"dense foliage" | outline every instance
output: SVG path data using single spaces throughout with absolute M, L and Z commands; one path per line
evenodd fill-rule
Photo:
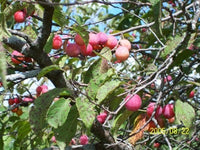
M 129 0 L 17 0 L 0 0 L 0 93 L 0 149 L 43 149 L 53 147 L 79 149 L 112 149 L 116 150 L 135 149 L 158 149 L 167 150 L 177 149 L 194 150 L 199 149 L 200 127 L 200 77 L 199 26 L 200 0 L 172 0 L 168 1 L 162 0 L 143 0 L 139 1 Z

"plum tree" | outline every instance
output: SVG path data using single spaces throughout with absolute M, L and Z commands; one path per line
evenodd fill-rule
M 0 18 L 1 23 L 0 28 L 0 102 L 0 129 L 1 133 L 0 140 L 0 149 L 52 149 L 84 149 L 115 149 L 119 150 L 130 149 L 154 149 L 154 143 L 160 143 L 159 149 L 199 149 L 199 143 L 194 138 L 198 137 L 200 107 L 199 102 L 199 76 L 200 70 L 199 64 L 200 52 L 199 19 L 200 5 L 197 0 L 191 1 L 157 1 L 150 0 L 126 1 L 113 0 L 95 1 L 63 1 L 59 0 L 53 1 L 37 0 L 27 1 L 17 1 L 5 0 L 0 2 L 1 10 Z M 189 129 L 189 134 L 177 134 L 184 129 Z M 83 141 L 79 141 L 81 135 L 85 134 Z M 50 140 L 54 136 L 54 143 Z

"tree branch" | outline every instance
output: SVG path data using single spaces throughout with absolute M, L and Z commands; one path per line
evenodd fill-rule
M 6 76 L 6 80 L 9 81 L 26 80 L 24 79 L 31 78 L 37 76 L 37 75 L 40 71 L 40 69 L 36 69 L 38 70 L 27 71 L 22 73 L 18 73 L 9 75 Z

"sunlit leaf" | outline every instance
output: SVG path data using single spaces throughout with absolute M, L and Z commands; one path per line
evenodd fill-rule
M 57 128 L 59 126 L 64 125 L 62 124 L 66 121 L 70 108 L 70 101 L 62 98 L 58 100 L 49 108 L 49 109 L 47 113 L 47 119 L 48 125 L 49 123 L 52 127 Z
M 77 106 L 72 106 L 70 110 L 67 118 L 64 124 L 58 128 L 54 131 L 57 143 L 60 148 L 60 149 L 64 149 L 66 145 L 68 145 L 72 138 L 74 137 L 75 133 L 76 133 L 78 120 L 77 121 L 78 115 L 78 111 L 76 107 Z
M 95 120 L 95 116 L 94 105 L 90 103 L 87 99 L 81 98 L 80 97 L 76 99 L 76 104 L 79 114 L 80 117 L 84 123 L 87 128 L 90 129 L 92 125 L 94 120 Z
M 46 119 L 47 112 L 54 98 L 60 94 L 62 92 L 67 90 L 65 89 L 59 89 L 57 88 L 43 94 L 37 98 L 34 102 L 34 106 L 31 109 L 30 114 L 29 112 L 30 121 L 32 128 L 36 135 L 41 135 L 43 133 L 43 129 L 47 126 L 47 122 Z M 69 91 L 68 94 L 69 95 L 70 95 Z
M 51 71 L 55 70 L 59 70 L 60 69 L 59 66 L 55 65 L 50 65 L 52 66 L 48 66 L 42 69 L 38 75 L 37 78 L 39 79 Z

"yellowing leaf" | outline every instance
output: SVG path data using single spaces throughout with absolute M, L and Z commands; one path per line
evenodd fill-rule
M 148 125 L 141 130 L 141 131 L 136 134 L 134 133 L 137 132 L 146 122 L 146 115 L 144 114 L 140 114 L 140 116 L 139 114 L 135 120 L 134 127 L 131 133 L 129 134 L 134 136 L 132 136 L 128 139 L 131 144 L 133 145 L 139 140 L 143 137 L 143 132 L 147 130 L 148 130 Z M 136 135 L 133 135 L 134 134 Z

